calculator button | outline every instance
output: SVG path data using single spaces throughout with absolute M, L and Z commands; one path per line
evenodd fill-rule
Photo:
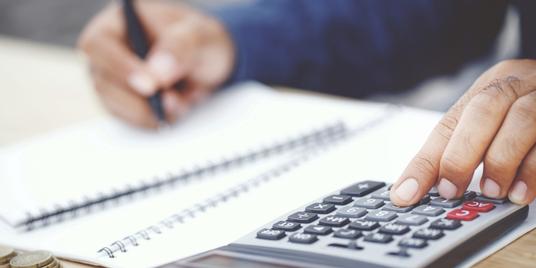
M 276 223 L 271 227 L 274 229 L 286 231 L 295 231 L 301 228 L 301 225 L 298 223 L 286 221 L 280 221 Z
M 351 239 L 356 239 L 361 236 L 361 232 L 357 230 L 345 229 L 340 229 L 336 231 L 335 232 L 333 236 L 338 238 Z
M 472 191 L 466 191 L 463 196 L 463 197 L 465 200 L 469 200 L 473 199 L 477 196 L 476 192 Z
M 406 258 L 412 256 L 407 252 L 406 248 L 402 247 L 397 251 L 391 252 L 386 253 L 389 255 L 395 256 L 398 257 L 404 257 Z
M 342 190 L 340 194 L 360 197 L 364 196 L 385 186 L 385 182 L 369 181 L 362 181 L 364 182 L 357 183 Z
M 478 213 L 479 212 L 470 210 L 464 209 L 454 209 L 447 214 L 447 218 L 450 219 L 457 220 L 470 221 L 478 217 Z
M 463 209 L 464 209 L 481 212 L 487 212 L 491 210 L 496 207 L 492 203 L 479 201 L 465 201 L 463 205 Z
M 432 187 L 430 191 L 427 193 L 431 196 L 435 197 L 439 196 L 439 193 L 436 187 Z
M 380 226 L 378 222 L 373 221 L 357 220 L 356 220 L 349 225 L 350 228 L 359 230 L 368 231 L 373 230 L 379 227 Z
M 316 235 L 311 234 L 299 233 L 295 233 L 289 237 L 289 241 L 294 243 L 309 244 L 316 242 L 318 239 Z
M 332 232 L 332 228 L 331 227 L 316 225 L 308 225 L 304 230 L 305 233 L 313 234 L 318 235 L 326 235 L 331 233 Z
M 444 234 L 442 230 L 436 229 L 430 229 L 425 228 L 417 230 L 414 234 L 413 232 L 413 237 L 416 238 L 430 240 L 436 240 L 444 236 Z
M 397 216 L 397 214 L 396 213 L 391 211 L 377 210 L 372 210 L 374 211 L 370 211 L 365 218 L 366 220 L 371 221 L 378 221 L 385 222 L 390 221 L 396 218 Z
M 306 207 L 305 211 L 309 212 L 321 214 L 327 214 L 335 210 L 335 206 L 333 204 L 319 203 L 315 203 Z
M 328 203 L 336 205 L 345 205 L 349 203 L 353 200 L 352 197 L 345 195 L 332 195 L 327 197 L 322 200 L 326 203 Z
M 412 213 L 426 216 L 436 216 L 440 215 L 445 212 L 445 210 L 439 207 L 437 207 L 426 205 L 422 205 L 417 207 L 412 211 Z
M 359 207 L 361 207 L 369 209 L 375 209 L 379 208 L 384 205 L 384 201 L 380 199 L 370 198 L 363 198 L 356 200 L 353 205 Z
M 413 206 L 401 207 L 397 206 L 392 203 L 387 203 L 382 209 L 382 210 L 393 211 L 399 213 L 405 213 L 410 211 L 415 207 Z
M 428 221 L 428 220 L 426 217 L 418 215 L 410 214 L 405 214 L 407 215 L 402 215 L 397 219 L 396 223 L 400 224 L 417 226 L 420 225 L 421 225 Z
M 405 238 L 401 240 L 400 241 L 398 245 L 401 247 L 416 248 L 423 248 L 427 246 L 428 244 L 426 240 L 415 238 Z
M 310 223 L 318 219 L 318 216 L 316 214 L 308 212 L 297 212 L 289 216 L 288 217 L 288 221 L 296 222 L 301 223 Z
M 342 227 L 346 225 L 350 222 L 348 218 L 344 217 L 336 216 L 330 216 L 332 215 L 322 218 L 319 222 L 320 224 L 329 226 L 338 227 Z
M 345 207 L 338 209 L 336 213 L 337 215 L 338 216 L 350 218 L 358 218 L 364 216 L 367 212 L 367 210 L 363 208 L 354 207 L 350 206 L 346 206 L 348 207 Z
M 453 208 L 460 205 L 462 202 L 462 200 L 458 199 L 446 199 L 439 197 L 441 198 L 436 198 L 432 200 L 430 204 L 434 206 L 437 206 L 447 208 Z
M 273 240 L 278 240 L 284 237 L 285 237 L 285 232 L 281 230 L 265 229 L 267 228 L 263 229 L 258 232 L 256 237 L 260 239 Z
M 437 219 L 437 220 L 433 222 L 430 224 L 430 228 L 434 229 L 449 230 L 454 230 L 458 228 L 462 225 L 460 221 L 459 220 L 445 219 Z
M 410 231 L 410 228 L 406 225 L 397 224 L 389 223 L 390 224 L 383 225 L 379 230 L 380 233 L 397 235 L 401 235 L 406 233 Z
M 498 199 L 490 198 L 480 195 L 475 198 L 476 201 L 488 202 L 496 204 L 504 204 L 506 201 L 506 199 Z
M 348 243 L 334 243 L 328 244 L 328 246 L 333 247 L 343 248 L 348 249 L 361 250 L 364 248 L 360 246 L 354 241 L 352 241 Z
M 420 200 L 419 204 L 424 205 L 424 204 L 428 204 L 431 200 L 431 198 L 429 194 L 427 194 Z
M 380 199 L 385 201 L 389 201 L 390 199 L 390 191 L 388 190 L 383 190 L 381 191 L 380 191 L 373 193 L 371 197 L 376 199 Z
M 388 234 L 376 233 L 370 233 L 364 237 L 364 241 L 378 243 L 388 243 L 392 241 L 393 240 L 392 236 Z

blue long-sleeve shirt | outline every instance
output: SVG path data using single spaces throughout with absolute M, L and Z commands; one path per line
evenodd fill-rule
M 427 0 L 398 1 L 393 0 L 261 0 L 227 7 L 215 11 L 216 15 L 224 24 L 234 40 L 237 56 L 235 70 L 230 81 L 253 79 L 272 84 L 304 88 L 353 97 L 361 97 L 373 92 L 397 91 L 406 89 L 425 79 L 436 75 L 452 73 L 465 63 L 488 54 L 494 46 L 494 42 L 502 26 L 509 2 L 501 0 L 455 0 L 451 1 Z M 529 14 L 536 12 L 536 1 L 524 0 L 515 2 L 521 15 L 523 41 L 522 45 L 523 57 L 536 57 L 536 16 Z

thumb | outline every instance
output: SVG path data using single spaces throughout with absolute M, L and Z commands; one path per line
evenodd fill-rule
M 190 26 L 181 22 L 172 27 L 160 34 L 149 54 L 147 62 L 148 69 L 156 79 L 162 88 L 168 88 L 173 86 L 178 81 L 184 78 L 191 64 L 196 47 L 195 42 L 195 33 L 192 31 Z

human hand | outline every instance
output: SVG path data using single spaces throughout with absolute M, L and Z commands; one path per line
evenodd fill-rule
M 156 1 L 137 1 L 135 4 L 145 31 L 152 46 L 146 61 L 139 59 L 129 47 L 123 14 L 120 6 L 114 4 L 101 11 L 86 27 L 79 39 L 79 47 L 87 54 L 94 86 L 105 107 L 113 114 L 132 124 L 153 129 L 159 125 L 154 116 L 147 101 L 147 97 L 152 95 L 159 89 L 163 89 L 162 100 L 167 122 L 173 122 L 186 113 L 190 106 L 200 101 L 228 79 L 234 64 L 234 49 L 232 41 L 221 23 L 215 19 L 186 6 Z M 184 87 L 179 91 L 172 88 L 179 80 Z
M 397 205 L 404 206 L 415 204 L 436 184 L 440 195 L 445 198 L 450 199 L 461 197 L 469 184 L 476 168 L 483 160 L 484 168 L 483 175 L 480 181 L 480 188 L 485 196 L 493 198 L 503 198 L 507 196 L 514 203 L 527 204 L 534 200 L 536 191 L 536 60 L 507 60 L 496 65 L 481 75 L 471 87 L 444 116 L 434 129 L 423 146 L 409 164 L 397 182 L 393 185 L 390 195 L 392 201 Z

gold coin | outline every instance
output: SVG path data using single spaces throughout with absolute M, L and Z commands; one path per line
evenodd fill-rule
M 13 248 L 6 247 L 0 246 L 0 265 L 3 265 L 9 262 L 10 259 L 16 255 L 16 253 Z M 0 268 L 2 268 L 1 266 Z
M 44 266 L 40 266 L 40 268 L 54 268 L 59 264 L 56 258 L 53 257 L 53 261 L 50 263 Z
M 12 268 L 40 268 L 51 263 L 55 260 L 54 259 L 51 253 L 46 251 L 35 251 L 33 252 L 23 253 L 11 259 L 10 264 Z

